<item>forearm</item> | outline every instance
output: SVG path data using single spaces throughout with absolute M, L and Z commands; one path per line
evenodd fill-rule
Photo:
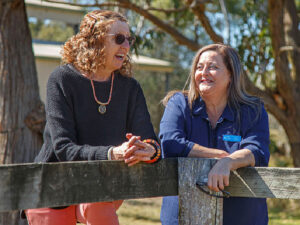
M 222 150 L 210 148 L 205 147 L 198 144 L 194 144 L 194 145 L 188 155 L 188 157 L 203 158 L 222 158 L 229 155 L 227 152 Z
M 223 159 L 223 160 L 228 159 L 230 162 L 230 171 L 235 170 L 242 167 L 250 166 L 254 166 L 255 164 L 255 159 L 253 153 L 248 149 L 243 149 L 236 151 L 231 154 Z

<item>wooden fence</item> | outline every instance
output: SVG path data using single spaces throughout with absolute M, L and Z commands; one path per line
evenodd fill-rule
M 164 159 L 154 164 L 140 164 L 130 167 L 119 161 L 107 161 L 73 162 L 37 164 L 24 164 L 0 165 L 0 212 L 23 209 L 61 206 L 86 202 L 110 201 L 114 200 L 179 195 L 180 209 L 179 221 L 181 225 L 186 224 L 222 224 L 222 199 L 209 196 L 198 189 L 196 185 L 197 181 L 205 179 L 209 171 L 216 161 L 212 159 L 176 158 L 171 159 Z M 230 186 L 225 189 L 233 196 L 267 198 L 279 198 L 300 199 L 300 169 L 294 168 L 248 168 L 239 169 L 233 172 L 230 177 Z

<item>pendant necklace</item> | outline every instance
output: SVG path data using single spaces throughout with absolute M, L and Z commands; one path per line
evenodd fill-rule
M 104 114 L 106 111 L 106 106 L 110 103 L 112 95 L 113 86 L 114 78 L 114 73 L 112 73 L 112 78 L 110 90 L 109 98 L 107 102 L 103 103 L 97 99 L 97 97 L 95 91 L 94 84 L 92 79 L 90 79 L 92 88 L 93 89 L 93 93 L 95 101 L 99 104 L 98 110 L 100 114 Z

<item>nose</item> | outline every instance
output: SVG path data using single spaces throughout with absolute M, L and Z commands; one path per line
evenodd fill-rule
M 121 46 L 127 49 L 131 48 L 130 47 L 129 41 L 126 39 L 125 40 L 122 44 Z
M 208 66 L 205 65 L 202 70 L 202 72 L 201 70 L 202 75 L 207 75 L 209 70 Z

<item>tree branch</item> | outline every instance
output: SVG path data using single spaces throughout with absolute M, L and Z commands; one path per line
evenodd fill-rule
M 224 18 L 226 22 L 225 25 L 226 23 L 227 36 L 228 34 L 227 41 L 225 42 L 230 43 L 230 24 L 227 10 L 224 0 L 219 0 L 221 7 L 222 12 L 224 16 Z
M 177 9 L 176 8 L 172 9 L 166 9 L 151 7 L 145 8 L 145 10 L 150 11 L 155 11 L 162 12 L 166 14 L 180 12 L 184 11 L 188 9 L 188 7 L 184 6 L 186 7 L 182 7 Z
M 118 3 L 112 3 L 90 4 L 82 4 L 68 3 L 64 2 L 63 4 L 64 4 L 83 7 L 105 7 L 103 6 L 109 7 L 116 6 L 132 10 L 138 14 L 143 16 L 150 21 L 159 28 L 164 31 L 170 35 L 175 39 L 178 44 L 183 45 L 194 51 L 198 50 L 201 46 L 196 42 L 195 41 L 188 38 L 176 29 L 174 28 L 146 10 L 132 3 L 128 0 L 117 0 Z M 58 3 L 62 3 L 54 0 L 43 0 L 47 2 Z
M 279 93 L 281 95 L 288 107 L 288 111 L 291 115 L 295 115 L 296 111 L 296 102 L 293 100 L 296 99 L 297 94 L 296 94 L 294 81 L 292 80 L 286 51 L 283 52 L 279 50 L 281 47 L 286 45 L 283 33 L 285 34 L 284 29 L 284 20 L 283 16 L 284 8 L 284 0 L 269 0 L 270 29 L 271 30 L 272 46 L 274 52 L 275 64 L 276 82 Z
M 188 1 L 186 2 L 193 12 L 198 18 L 209 36 L 210 36 L 211 40 L 215 42 L 216 43 L 223 43 L 223 38 L 214 31 L 207 16 L 205 14 L 205 2 L 207 1 L 196 0 L 192 0 L 194 1 Z
M 276 101 L 276 96 L 273 92 L 273 94 L 270 94 L 266 91 L 264 91 L 255 86 L 253 83 L 245 73 L 244 79 L 247 91 L 253 95 L 257 96 L 263 99 L 263 100 L 268 111 L 275 116 L 278 121 L 283 122 L 287 119 L 287 117 L 283 107 L 282 104 L 279 99 Z
M 284 4 L 285 4 L 284 11 L 284 28 L 286 45 L 288 45 L 289 46 L 282 46 L 280 50 L 281 50 L 285 47 L 291 47 L 291 51 L 287 52 L 290 64 L 291 64 L 291 75 L 296 84 L 299 91 L 298 94 L 300 94 L 300 61 L 300 39 L 299 22 L 299 18 L 297 14 L 297 8 L 294 1 L 285 1 Z

